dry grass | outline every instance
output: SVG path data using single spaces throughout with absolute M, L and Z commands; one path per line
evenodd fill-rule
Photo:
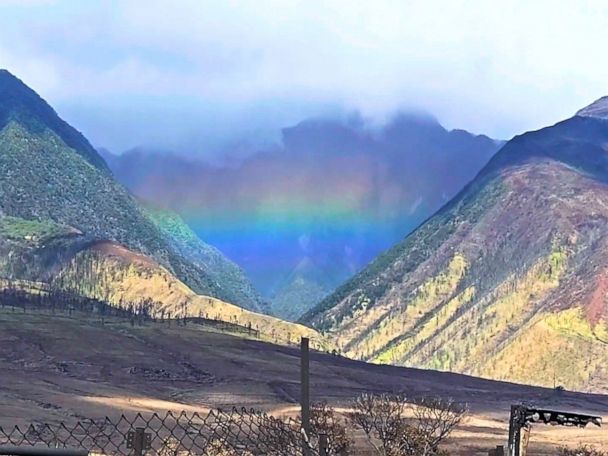
M 198 295 L 163 267 L 145 256 L 136 254 L 120 246 L 113 244 L 105 243 L 94 247 L 93 251 L 80 252 L 62 274 L 64 280 L 77 280 L 82 292 L 92 297 L 106 300 L 111 303 L 131 302 L 136 303 L 148 299 L 155 302 L 155 312 L 163 311 L 175 317 L 203 317 L 236 324 L 259 331 L 261 339 L 286 344 L 299 342 L 300 337 L 309 337 L 313 347 L 330 349 L 331 345 L 316 331 L 305 326 L 284 321 L 277 318 L 252 312 L 212 297 Z M 83 268 L 85 276 L 83 285 Z

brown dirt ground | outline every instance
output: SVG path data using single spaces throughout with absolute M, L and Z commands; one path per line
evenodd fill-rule
M 299 388 L 299 358 L 297 347 L 284 347 L 216 332 L 191 324 L 185 327 L 157 323 L 133 328 L 121 321 L 108 321 L 103 326 L 98 319 L 41 314 L 25 314 L 0 308 L 0 426 L 9 427 L 35 422 L 73 422 L 83 418 L 113 417 L 122 413 L 176 410 L 205 410 L 211 407 L 247 406 L 287 414 L 295 412 Z M 368 364 L 326 354 L 313 353 L 311 357 L 311 391 L 313 400 L 326 400 L 338 407 L 348 407 L 349 399 L 364 391 L 387 392 L 405 392 L 411 395 L 443 395 L 468 403 L 471 410 L 469 417 L 452 438 L 451 446 L 456 454 L 487 454 L 488 449 L 505 442 L 509 406 L 523 401 L 544 407 L 602 415 L 608 424 L 608 396 L 568 392 L 559 394 L 549 389 L 492 381 L 457 374 Z M 601 429 L 572 429 L 536 426 L 532 432 L 531 454 L 554 454 L 555 446 L 585 442 L 608 448 L 608 431 Z

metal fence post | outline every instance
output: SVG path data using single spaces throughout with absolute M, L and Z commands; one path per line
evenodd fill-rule
M 319 456 L 328 456 L 328 439 L 327 435 L 322 433 L 323 434 L 319 434 Z
M 526 456 L 530 429 L 529 424 L 526 420 L 526 413 L 528 409 L 522 405 L 512 405 L 509 423 L 509 430 L 508 453 L 509 456 Z
M 509 422 L 509 430 L 508 451 L 509 456 L 520 456 L 521 434 L 521 429 L 524 423 L 522 414 L 523 410 L 523 407 L 519 405 L 512 405 L 511 410 Z
M 127 449 L 133 449 L 134 456 L 143 456 L 145 450 L 151 449 L 151 434 L 145 432 L 145 428 L 138 427 L 133 431 L 129 431 L 127 435 Z
M 504 451 L 504 446 L 500 445 L 493 449 L 489 450 L 489 456 L 505 456 Z
M 309 446 L 310 432 L 310 401 L 309 378 L 309 339 L 305 337 L 301 337 L 301 392 L 300 396 L 302 428 L 305 435 L 302 445 L 303 455 L 306 456 L 310 456 Z

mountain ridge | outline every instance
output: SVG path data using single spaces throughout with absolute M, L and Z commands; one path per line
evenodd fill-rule
M 6 126 L 11 120 L 16 120 L 32 129 L 50 127 L 70 147 L 75 150 L 90 163 L 99 169 L 108 172 L 109 168 L 105 162 L 82 134 L 60 118 L 50 105 L 22 81 L 7 70 L 0 68 L 0 130 Z
M 108 162 L 118 179 L 139 196 L 180 213 L 200 236 L 219 248 L 244 269 L 278 315 L 295 318 L 315 304 L 311 301 L 329 292 L 361 268 L 377 254 L 407 233 L 460 189 L 492 155 L 501 143 L 482 135 L 474 135 L 462 130 L 447 130 L 435 119 L 422 115 L 400 114 L 382 127 L 372 127 L 360 119 L 308 119 L 283 129 L 281 145 L 254 153 L 240 162 L 224 166 L 207 164 L 194 158 L 155 154 L 139 149 L 119 155 L 106 154 Z M 310 274 L 306 277 L 293 273 L 306 257 L 328 274 Z
M 0 132 L 0 214 L 28 221 L 48 222 L 73 228 L 84 235 L 77 239 L 64 239 L 56 251 L 58 260 L 64 261 L 63 251 L 79 250 L 81 244 L 97 240 L 107 240 L 116 242 L 138 252 L 152 257 L 198 293 L 231 300 L 229 281 L 222 284 L 223 277 L 209 273 L 204 261 L 192 262 L 177 250 L 179 245 L 166 230 L 161 230 L 136 198 L 114 179 L 104 160 L 82 135 L 58 117 L 54 110 L 31 89 L 7 71 L 0 74 L 0 118 L 2 122 Z M 49 274 L 36 262 L 35 248 L 30 256 L 33 263 L 22 267 L 23 274 Z M 239 303 L 258 310 L 259 300 L 253 296 Z M 35 280 L 39 277 L 27 276 L 22 278 Z M 4 247 L 11 249 L 11 240 Z M 202 243 L 194 247 L 202 248 Z
M 608 119 L 608 96 L 603 96 L 589 105 L 584 108 L 580 110 L 576 113 L 577 116 L 586 117 L 592 117 L 597 118 Z
M 608 327 L 603 248 L 608 245 L 608 232 L 603 228 L 608 219 L 608 123 L 600 118 L 577 115 L 550 127 L 517 136 L 506 144 L 462 191 L 407 237 L 379 257 L 300 320 L 324 332 L 348 355 L 369 361 L 452 371 L 493 378 L 549 386 L 556 380 L 570 388 L 604 390 L 608 382 L 608 372 L 602 367 L 608 359 L 608 353 L 602 343 Z

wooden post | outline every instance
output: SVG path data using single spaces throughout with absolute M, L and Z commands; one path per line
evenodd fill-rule
M 525 419 L 526 407 L 521 405 L 512 405 L 509 423 L 509 431 L 508 456 L 525 456 L 529 429 Z
M 310 456 L 309 446 L 310 432 L 310 402 L 309 379 L 309 339 L 305 337 L 301 337 L 301 392 L 300 396 L 301 412 L 302 428 L 304 433 L 302 445 L 303 455 L 306 456 Z
M 520 456 L 527 456 L 528 442 L 529 444 L 530 434 L 530 428 L 525 426 L 522 430 L 521 442 L 520 447 Z

